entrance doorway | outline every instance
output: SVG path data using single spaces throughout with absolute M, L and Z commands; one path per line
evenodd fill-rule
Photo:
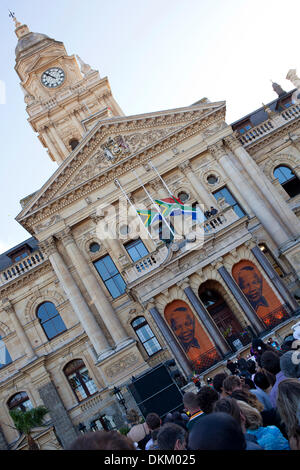
M 216 325 L 233 350 L 237 350 L 251 342 L 251 337 L 248 330 L 244 328 L 236 317 L 232 312 L 228 305 L 221 294 L 217 290 L 206 288 L 203 285 L 199 290 L 199 297 L 214 321 Z

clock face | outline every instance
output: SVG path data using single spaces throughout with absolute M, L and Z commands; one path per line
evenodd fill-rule
M 50 68 L 43 73 L 41 79 L 42 84 L 47 87 L 50 88 L 55 88 L 59 86 L 63 83 L 65 79 L 65 75 L 64 71 L 60 68 L 56 67 L 52 67 L 54 68 Z

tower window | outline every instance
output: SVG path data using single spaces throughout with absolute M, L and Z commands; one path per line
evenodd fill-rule
M 79 142 L 77 139 L 71 139 L 69 142 L 70 148 L 71 146 L 72 151 L 78 146 Z
M 280 184 L 290 197 L 293 197 L 299 194 L 300 194 L 300 184 L 299 179 L 294 173 L 291 169 L 286 166 L 283 165 L 278 167 L 274 170 L 274 177 L 277 178 Z

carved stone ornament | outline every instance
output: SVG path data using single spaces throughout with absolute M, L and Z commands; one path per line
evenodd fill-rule
M 44 241 L 39 243 L 40 249 L 45 253 L 47 257 L 51 256 L 51 255 L 56 253 L 57 251 L 56 243 L 54 237 L 50 237 Z
M 52 217 L 46 222 L 43 224 L 38 224 L 35 228 L 35 233 L 39 233 L 44 230 L 48 228 L 56 223 L 61 220 L 62 220 L 61 216 L 58 214 L 57 214 Z
M 138 358 L 136 354 L 129 354 L 125 356 L 124 356 L 121 360 L 114 362 L 104 369 L 105 375 L 108 377 L 114 377 L 124 372 L 124 370 L 128 369 L 135 366 L 138 362 Z
M 73 237 L 72 230 L 68 227 L 67 227 L 54 236 L 58 237 L 57 238 L 63 242 L 64 246 L 66 246 L 71 243 L 74 243 L 74 239 Z
M 208 147 L 208 149 L 214 158 L 217 160 L 226 155 L 226 151 L 224 147 L 223 142 L 218 142 Z
M 242 146 L 238 138 L 238 135 L 235 131 L 233 134 L 228 136 L 223 139 L 225 144 L 229 147 L 231 151 L 235 151 L 238 148 Z

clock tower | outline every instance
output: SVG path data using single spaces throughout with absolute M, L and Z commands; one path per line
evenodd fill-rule
M 112 95 L 107 77 L 101 78 L 98 71 L 93 69 L 78 56 L 68 55 L 63 43 L 43 34 L 31 32 L 27 25 L 22 24 L 14 17 L 18 42 L 15 50 L 16 56 L 16 62 L 15 69 L 20 78 L 29 122 L 42 144 L 46 148 L 51 159 L 60 165 L 77 146 L 85 133 L 99 120 L 116 116 L 123 116 L 124 114 Z

